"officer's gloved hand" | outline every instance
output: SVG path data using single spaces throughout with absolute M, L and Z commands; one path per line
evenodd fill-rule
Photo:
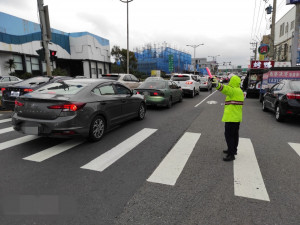
M 216 88 L 217 86 L 218 88 L 219 82 L 217 78 L 213 78 L 213 80 L 216 84 Z

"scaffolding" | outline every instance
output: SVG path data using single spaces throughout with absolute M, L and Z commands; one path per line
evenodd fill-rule
M 145 73 L 150 76 L 152 70 L 161 70 L 167 74 L 174 73 L 179 73 L 186 72 L 190 66 L 192 59 L 190 54 L 182 50 L 178 50 L 175 45 L 173 48 L 165 42 L 161 44 L 146 44 L 145 46 L 141 47 L 135 49 L 135 56 L 137 59 L 138 71 Z

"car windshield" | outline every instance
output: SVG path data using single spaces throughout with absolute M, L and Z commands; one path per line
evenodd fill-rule
M 190 76 L 178 75 L 174 75 L 176 76 L 173 76 L 172 80 L 175 81 L 183 81 L 190 80 Z
M 19 86 L 37 86 L 45 83 L 49 81 L 51 79 L 48 77 L 36 77 L 32 78 L 22 81 L 17 84 Z
M 162 89 L 166 88 L 166 83 L 165 81 L 161 81 L 158 80 L 154 81 L 149 81 L 142 83 L 139 87 L 139 89 Z
M 83 84 L 74 82 L 64 81 L 60 81 L 62 82 L 57 82 L 49 84 L 43 87 L 36 90 L 35 92 L 41 93 L 44 94 L 54 94 L 73 95 L 77 93 L 89 84 Z
M 101 79 L 107 79 L 114 80 L 118 80 L 120 76 L 121 75 L 117 75 L 107 74 L 106 75 L 102 75 Z
M 292 81 L 290 84 L 292 90 L 296 91 L 300 91 L 300 81 Z

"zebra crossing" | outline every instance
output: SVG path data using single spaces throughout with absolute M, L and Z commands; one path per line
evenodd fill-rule
M 234 193 L 235 196 L 260 200 L 265 201 L 270 201 L 270 199 L 259 166 L 251 139 L 247 138 L 240 138 L 238 149 L 238 159 L 233 161 Z M 147 180 L 147 182 L 160 184 L 164 185 L 175 186 L 178 179 L 201 137 L 200 133 L 185 132 L 153 172 Z M 144 128 L 106 152 L 80 167 L 80 169 L 102 172 L 120 159 L 148 138 L 149 138 L 158 130 L 151 128 Z M 85 141 L 81 139 L 71 139 L 23 158 L 23 160 L 41 163 L 78 146 L 83 145 Z M 0 143 L 0 152 L 25 143 L 39 139 L 39 136 L 29 135 L 24 136 Z M 300 156 L 300 143 L 286 143 L 292 149 Z M 0 129 L 0 134 L 14 132 L 12 127 Z M 0 119 L 0 123 L 5 123 L 12 119 Z

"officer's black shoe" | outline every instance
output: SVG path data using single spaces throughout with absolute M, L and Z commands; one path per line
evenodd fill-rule
M 222 159 L 225 161 L 231 161 L 235 160 L 235 156 L 233 155 L 228 155 Z
M 227 150 L 223 150 L 223 153 L 228 154 L 229 154 L 229 151 Z M 237 153 L 234 153 L 234 155 L 237 155 Z

